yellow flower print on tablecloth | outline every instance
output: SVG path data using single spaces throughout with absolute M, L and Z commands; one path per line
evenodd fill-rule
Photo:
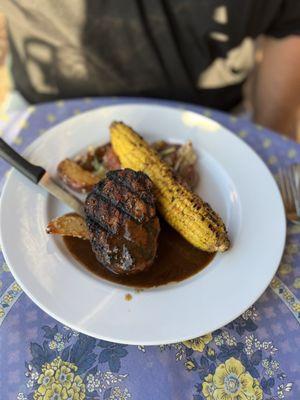
M 280 287 L 281 285 L 281 283 L 275 276 L 271 282 L 271 287 L 274 289 L 276 289 Z
M 293 283 L 293 287 L 296 289 L 300 289 L 300 277 L 299 277 L 295 278 L 295 279 Z
M 185 363 L 185 366 L 188 371 L 190 371 L 196 368 L 196 367 L 195 363 L 191 360 L 187 360 Z
M 5 295 L 3 298 L 3 302 L 7 304 L 10 304 L 13 300 L 14 299 L 13 296 L 12 296 L 9 294 Z
M 206 399 L 207 400 L 214 400 L 214 394 L 215 386 L 213 382 L 213 376 L 211 373 L 204 378 L 204 382 L 202 384 L 202 392 Z
M 210 374 L 207 376 L 202 384 L 202 392 L 206 399 L 207 400 L 263 400 L 263 392 L 258 381 L 251 376 L 240 361 L 232 357 L 216 368 L 214 375 Z
M 287 300 L 287 302 L 291 302 L 294 298 L 293 294 L 289 292 L 289 291 L 285 289 L 283 292 L 283 298 Z
M 215 355 L 215 350 L 209 347 L 207 350 L 207 355 L 211 357 Z
M 258 380 L 254 378 L 253 391 L 254 393 L 250 395 L 248 395 L 249 400 L 263 400 L 263 392 Z
M 300 304 L 298 303 L 294 303 L 292 306 L 293 311 L 298 312 L 300 313 Z
M 47 400 L 60 399 L 58 400 L 63 399 L 62 394 L 62 386 L 56 383 L 51 384 L 53 385 L 48 386 L 44 395 L 40 396 L 41 395 L 36 396 L 36 392 L 34 395 L 34 399 L 43 399 Z
M 5 314 L 5 312 L 3 308 L 1 306 L 0 309 L 0 318 L 2 318 Z
M 291 273 L 292 272 L 292 268 L 291 264 L 286 263 L 282 263 L 279 268 L 279 274 L 282 275 L 287 275 Z
M 19 284 L 18 283 L 14 283 L 12 287 L 12 290 L 15 292 L 21 292 L 22 290 Z
M 59 356 L 50 363 L 47 363 L 43 365 L 41 374 L 38 379 L 39 386 L 34 395 L 34 400 L 47 400 L 58 398 L 56 399 L 69 400 L 69 399 L 76 400 L 85 400 L 85 386 L 80 376 L 75 374 L 77 367 L 74 363 L 63 361 Z
M 48 387 L 49 389 L 54 382 L 54 370 L 52 369 L 48 369 L 50 370 L 45 370 L 44 373 L 41 374 L 38 379 L 38 384 L 40 385 L 37 391 L 40 395 L 44 395 Z
M 205 348 L 206 345 L 212 341 L 212 334 L 208 334 L 203 336 L 202 336 L 195 339 L 189 340 L 183 342 L 186 347 L 191 348 L 195 351 L 202 352 Z

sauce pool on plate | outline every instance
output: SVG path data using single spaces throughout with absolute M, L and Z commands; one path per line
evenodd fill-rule
M 216 253 L 207 253 L 196 248 L 189 243 L 169 225 L 161 219 L 161 230 L 158 240 L 158 249 L 156 259 L 149 269 L 135 275 L 128 276 L 115 274 L 104 268 L 97 260 L 91 248 L 89 241 L 67 236 L 63 239 L 65 244 L 72 256 L 82 264 L 90 271 L 100 277 L 109 281 L 136 288 L 147 288 L 160 286 L 172 282 L 179 282 L 195 274 L 205 268 L 211 261 L 214 257 Z

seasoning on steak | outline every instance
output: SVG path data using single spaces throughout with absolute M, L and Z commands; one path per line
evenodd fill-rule
M 115 273 L 122 274 L 135 274 L 148 268 L 152 263 L 155 257 L 157 248 L 157 240 L 160 228 L 155 206 L 155 201 L 152 182 L 146 174 L 128 169 L 109 171 L 105 179 L 96 185 L 86 199 L 85 206 L 86 222 L 88 227 L 92 248 L 98 260 L 102 265 Z

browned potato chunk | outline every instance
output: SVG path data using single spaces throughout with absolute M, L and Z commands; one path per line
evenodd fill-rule
M 47 233 L 57 235 L 70 236 L 79 238 L 87 240 L 89 239 L 89 235 L 87 227 L 84 218 L 79 215 L 75 213 L 70 213 L 54 219 L 48 223 L 46 230 Z
M 89 171 L 85 170 L 80 166 L 76 162 L 69 159 L 65 159 L 59 163 L 57 168 L 58 174 L 61 180 L 69 187 L 74 190 L 79 192 L 84 193 L 91 191 L 94 185 L 98 183 L 101 177 L 95 175 Z

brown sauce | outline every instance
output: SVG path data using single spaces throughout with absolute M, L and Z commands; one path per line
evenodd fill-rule
M 71 254 L 90 271 L 103 279 L 120 284 L 137 288 L 146 288 L 160 286 L 172 282 L 179 282 L 195 274 L 205 268 L 213 258 L 215 254 L 201 251 L 190 244 L 169 225 L 161 220 L 161 231 L 159 235 L 157 256 L 151 267 L 146 271 L 130 276 L 118 275 L 113 273 L 102 267 L 95 257 L 90 245 L 89 241 L 71 237 L 64 237 L 64 242 Z

